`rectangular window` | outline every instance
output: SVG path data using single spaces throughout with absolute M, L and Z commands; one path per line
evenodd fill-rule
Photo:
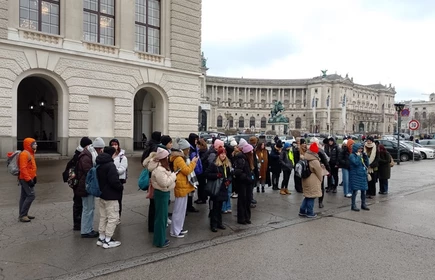
M 115 0 L 84 0 L 83 34 L 84 41 L 95 42 L 107 45 L 115 45 Z
M 60 5 L 59 0 L 19 0 L 19 9 L 20 27 L 24 28 L 51 34 L 59 35 L 59 27 L 60 23 L 59 12 Z
M 160 15 L 161 5 L 160 0 L 136 0 L 135 25 L 135 29 L 136 41 L 135 48 L 137 51 L 146 52 L 154 54 L 160 54 Z

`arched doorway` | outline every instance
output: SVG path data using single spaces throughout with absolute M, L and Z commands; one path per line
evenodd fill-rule
M 359 131 L 360 133 L 364 133 L 364 124 L 365 123 L 361 122 L 359 124 Z
M 35 76 L 25 77 L 19 84 L 17 91 L 17 149 L 23 149 L 23 140 L 27 137 L 32 137 L 36 139 L 38 143 L 38 153 L 49 152 L 59 152 L 58 131 L 58 93 L 55 87 L 51 82 L 44 78 Z
M 201 110 L 200 117 L 200 129 L 198 130 L 202 131 L 206 131 L 207 129 L 207 114 L 205 110 Z
M 145 87 L 138 90 L 134 98 L 134 144 L 133 146 L 135 150 L 143 149 L 142 136 L 143 133 L 149 140 L 153 131 L 159 131 L 166 135 L 168 130 L 167 127 L 168 123 L 167 118 L 167 103 L 158 90 L 152 87 Z

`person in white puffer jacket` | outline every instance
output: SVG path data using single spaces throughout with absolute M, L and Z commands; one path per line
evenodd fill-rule
M 114 163 L 117 169 L 118 174 L 120 180 L 123 185 L 126 183 L 128 175 L 127 169 L 128 167 L 128 160 L 123 149 L 120 148 L 120 144 L 118 139 L 112 139 L 109 144 L 110 146 L 115 148 L 116 152 L 113 156 Z M 119 217 L 121 217 L 122 207 L 122 193 L 121 195 L 121 199 L 117 202 L 119 202 Z M 120 219 L 118 223 L 119 225 L 120 221 Z

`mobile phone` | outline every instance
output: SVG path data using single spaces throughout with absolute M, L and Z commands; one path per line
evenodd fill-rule
M 178 173 L 181 171 L 181 168 L 180 168 L 175 171 L 173 172 L 177 174 Z

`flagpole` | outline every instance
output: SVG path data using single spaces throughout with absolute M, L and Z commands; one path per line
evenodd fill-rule
M 330 114 L 330 96 L 328 96 L 327 99 L 327 114 L 328 130 L 328 136 L 331 136 L 331 129 Z
M 314 120 L 313 129 L 313 133 L 316 133 L 316 110 L 315 101 L 315 97 L 313 97 L 312 102 L 313 119 Z
M 347 134 L 346 133 L 346 95 L 343 96 L 342 107 L 342 115 L 343 131 L 343 135 Z

